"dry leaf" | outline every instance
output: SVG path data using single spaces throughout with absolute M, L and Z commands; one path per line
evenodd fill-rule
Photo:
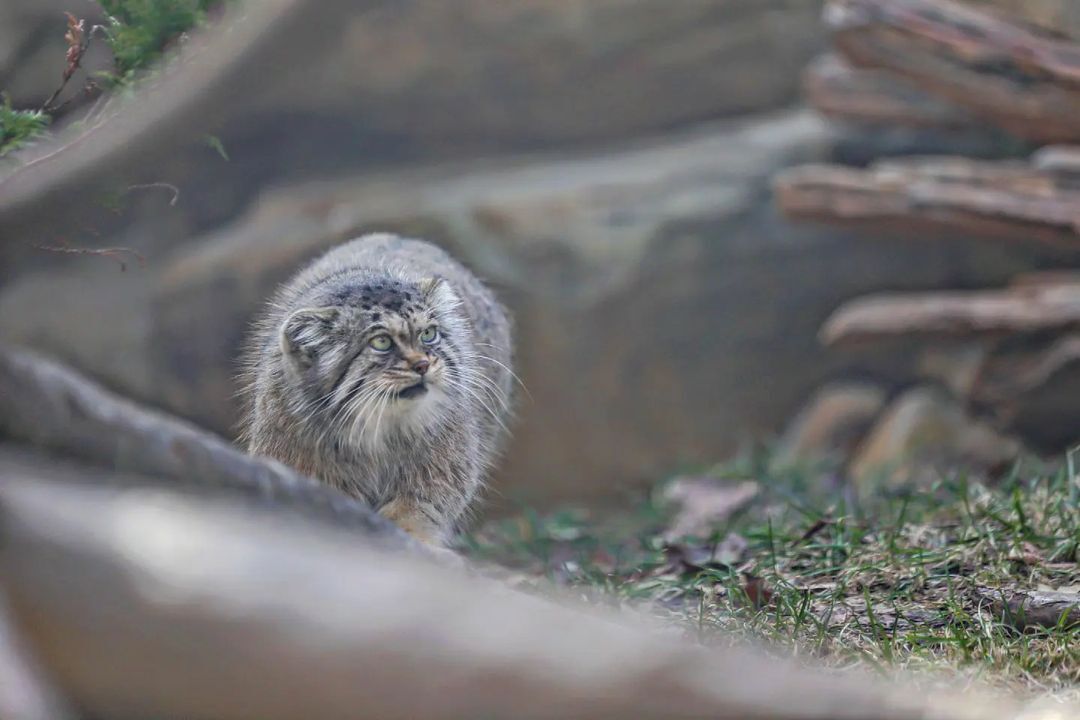
M 733 569 L 744 560 L 749 543 L 742 536 L 735 533 L 729 533 L 721 542 L 704 544 L 677 542 L 665 544 L 664 551 L 668 561 L 666 571 L 678 574 L 695 573 L 707 569 Z
M 66 55 L 66 65 L 63 77 L 65 82 L 74 74 L 80 63 L 86 48 L 84 43 L 85 35 L 85 20 L 77 19 L 71 12 L 66 12 L 67 18 L 67 30 L 64 37 L 68 44 Z
M 664 534 L 665 541 L 673 542 L 686 537 L 707 537 L 713 534 L 715 528 L 745 506 L 758 494 L 759 486 L 755 481 L 745 481 L 733 484 L 708 477 L 677 478 L 665 489 L 665 499 L 680 506 L 671 526 Z

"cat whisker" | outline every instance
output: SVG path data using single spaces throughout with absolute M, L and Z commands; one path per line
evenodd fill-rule
M 517 383 L 529 398 L 531 402 L 532 397 L 528 389 L 518 375 L 510 368 L 505 364 L 498 360 L 489 356 L 478 353 L 475 355 L 479 359 L 491 362 L 497 365 L 507 372 Z

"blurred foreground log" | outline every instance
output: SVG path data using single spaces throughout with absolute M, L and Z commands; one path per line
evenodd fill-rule
M 188 423 L 142 407 L 109 392 L 64 367 L 33 353 L 0 346 L 0 441 L 13 442 L 123 473 L 138 473 L 170 488 L 211 495 L 224 495 L 259 506 L 283 508 L 316 516 L 351 528 L 390 547 L 403 547 L 410 543 L 396 527 L 376 514 L 364 503 L 295 472 L 274 460 L 249 456 L 223 440 Z
M 865 170 L 829 165 L 804 165 L 779 173 L 774 183 L 777 201 L 782 211 L 793 218 L 857 225 L 879 229 L 953 231 L 1080 252 L 1080 191 L 1070 179 L 1020 162 L 987 162 L 950 157 L 882 161 Z
M 717 718 L 895 720 L 1019 717 L 1020 708 L 1005 701 L 918 693 L 865 680 L 822 675 L 742 651 L 710 652 L 628 624 L 634 618 L 604 619 L 402 557 L 392 561 L 334 531 L 301 520 L 245 511 L 157 489 L 118 491 L 64 479 L 65 469 L 7 471 L 0 487 L 0 581 L 11 596 L 12 613 L 48 671 L 77 704 L 95 717 L 227 720 L 318 718 L 643 718 L 712 717 Z
M 49 680 L 43 674 L 37 660 L 28 653 L 24 638 L 20 636 L 15 627 L 5 595 L 0 591 L 0 718 L 7 720 L 73 720 L 76 716 Z
M 1080 140 L 1080 51 L 1079 45 L 992 13 L 949 0 L 831 0 L 825 14 L 837 49 L 856 65 L 886 69 L 917 84 L 926 91 L 949 100 L 1017 136 L 1043 142 L 1063 142 Z

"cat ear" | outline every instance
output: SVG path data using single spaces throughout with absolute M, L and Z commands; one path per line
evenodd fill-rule
M 419 288 L 425 297 L 430 299 L 435 297 L 445 282 L 443 278 L 436 276 L 432 276 L 421 280 L 418 284 Z
M 331 343 L 334 328 L 339 317 L 339 309 L 332 307 L 299 309 L 288 316 L 282 326 L 280 340 L 282 352 L 297 368 L 307 369 L 315 362 L 321 350 Z

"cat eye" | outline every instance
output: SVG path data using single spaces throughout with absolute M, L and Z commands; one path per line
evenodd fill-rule
M 381 334 L 372 338 L 369 342 L 370 347 L 379 352 L 385 352 L 390 350 L 393 344 L 391 338 L 385 334 Z
M 419 338 L 424 344 L 432 344 L 438 341 L 439 337 L 438 329 L 434 326 L 430 326 L 420 333 Z

